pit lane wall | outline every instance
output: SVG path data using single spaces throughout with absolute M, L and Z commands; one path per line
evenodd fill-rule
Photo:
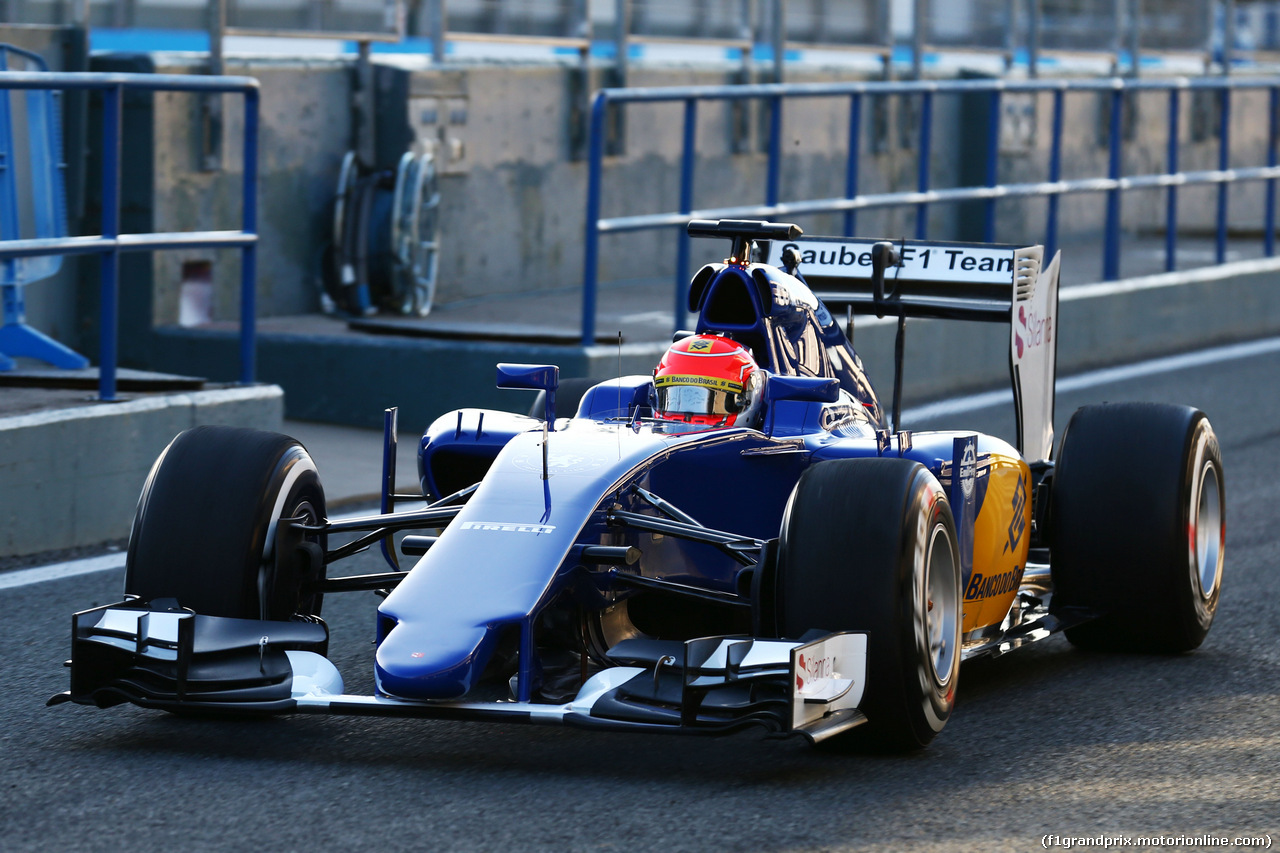
M 33 399 L 31 411 L 5 416 L 0 406 L 0 558 L 101 543 L 127 537 L 142 486 L 154 460 L 177 432 L 200 425 L 223 424 L 281 431 L 284 393 L 278 386 L 259 386 L 167 394 L 125 394 L 117 403 L 90 403 L 41 409 Z M 16 395 L 20 389 L 4 388 L 0 393 Z
M 458 408 L 475 406 L 527 413 L 532 394 L 496 389 L 493 370 L 497 361 L 558 364 L 562 378 L 651 372 L 670 341 L 628 342 L 623 347 L 508 343 L 385 336 L 304 336 L 265 333 L 259 336 L 258 370 L 286 388 L 289 417 L 380 429 L 383 408 L 398 405 L 402 429 L 423 430 L 435 417 Z M 1061 291 L 1058 325 L 1058 376 L 1230 342 L 1280 334 L 1280 259 L 1267 259 L 1113 282 L 1066 287 Z M 903 402 L 907 407 L 958 394 L 1009 386 L 1009 328 L 1001 324 L 913 319 L 907 325 Z M 856 320 L 854 343 L 886 405 L 892 393 L 895 320 L 861 317 Z M 182 335 L 162 336 L 194 364 L 211 366 L 234 356 L 235 337 L 225 333 L 194 338 Z M 1079 249 L 1080 260 L 1065 250 L 1064 264 L 1091 263 L 1097 253 Z

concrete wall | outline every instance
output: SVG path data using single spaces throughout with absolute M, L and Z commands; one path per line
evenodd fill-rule
M 260 79 L 259 196 L 258 307 L 264 317 L 317 311 L 318 275 L 332 220 L 332 204 L 342 156 L 352 145 L 350 65 L 339 61 L 313 60 L 249 65 L 230 64 L 226 73 L 254 75 Z M 222 152 L 222 170 L 200 171 L 199 97 L 183 93 L 158 93 L 155 97 L 155 229 L 160 230 L 220 230 L 241 228 L 243 98 L 223 95 L 225 122 Z M 214 317 L 221 320 L 239 317 L 239 251 L 183 250 L 154 253 L 153 321 L 161 325 L 177 323 L 183 264 L 202 261 L 212 263 L 215 287 Z M 157 56 L 157 73 L 193 71 L 187 64 L 163 64 Z
M 410 72 L 408 112 L 417 140 L 442 138 L 442 249 L 438 302 L 581 285 L 586 163 L 570 158 L 578 71 L 568 64 L 458 66 Z M 332 204 L 341 156 L 354 145 L 351 109 L 354 76 L 349 64 L 337 61 L 232 60 L 227 71 L 256 76 L 262 85 L 259 282 L 260 314 L 284 315 L 317 310 L 320 266 L 332 230 Z M 237 99 L 228 97 L 224 171 L 196 172 L 195 99 L 184 94 L 156 97 L 156 228 L 238 228 L 240 119 Z M 679 197 L 680 104 L 653 104 L 627 108 L 625 154 L 606 161 L 602 210 L 607 217 L 677 209 Z M 788 101 L 784 118 L 783 199 L 841 196 L 844 190 L 848 105 L 842 98 Z M 755 104 L 748 118 L 749 139 L 735 146 L 729 107 L 708 103 L 698 111 L 695 207 L 757 203 L 764 200 L 765 156 L 760 151 L 764 118 Z M 864 105 L 862 192 L 915 189 L 917 168 L 911 106 L 892 100 L 882 107 Z M 969 99 L 937 97 L 931 180 L 936 188 L 975 182 L 974 138 L 986 132 Z M 215 320 L 235 319 L 239 261 L 234 252 L 157 254 L 153 319 L 159 326 L 176 322 L 182 265 L 193 260 L 213 261 L 216 285 Z M 1106 174 L 1105 96 L 1082 92 L 1067 96 L 1064 178 Z M 668 275 L 673 271 L 674 231 L 608 236 L 602 240 L 601 280 Z M 1032 134 L 1004 149 L 999 167 L 1002 182 L 1046 180 L 1052 118 L 1051 97 L 1035 98 Z M 1168 96 L 1143 94 L 1125 153 L 1127 174 L 1164 167 Z M 1181 122 L 1183 168 L 1208 168 L 1217 165 L 1211 105 L 1184 95 Z M 1234 163 L 1263 163 L 1265 94 L 1241 93 L 1233 101 Z M 1045 201 L 1000 202 L 996 239 L 1011 242 L 1044 240 Z M 633 68 L 628 82 L 637 86 L 730 83 L 734 68 L 641 67 Z M 1102 195 L 1064 197 L 1060 213 L 1062 238 L 1096 236 L 1104 220 Z M 1153 191 L 1124 200 L 1125 227 L 1133 232 L 1163 228 L 1164 192 Z M 973 236 L 975 208 L 935 205 L 930 212 L 930 238 Z M 895 235 L 915 232 L 912 209 L 860 213 L 858 233 Z M 1213 189 L 1183 189 L 1181 222 L 1189 229 L 1207 229 L 1213 222 Z M 1261 186 L 1232 188 L 1233 223 L 1245 229 L 1261 227 Z M 837 217 L 798 217 L 810 233 L 839 231 Z M 794 81 L 843 79 L 849 71 L 831 68 L 794 76 Z M 181 63 L 160 55 L 158 71 L 191 70 Z M 604 85 L 603 70 L 595 69 L 590 87 Z
M 399 406 L 402 430 L 415 431 L 456 408 L 480 407 L 527 412 L 533 394 L 495 388 L 494 364 L 500 361 L 559 365 L 562 377 L 610 377 L 622 373 L 650 373 L 670 342 L 633 342 L 621 347 L 478 342 L 376 335 L 293 335 L 266 333 L 259 338 L 259 373 L 286 389 L 290 418 L 379 428 L 384 407 Z M 1103 366 L 1188 351 L 1217 344 L 1280 334 L 1280 259 L 1266 259 L 1102 284 L 1069 287 L 1062 291 L 1058 324 L 1058 372 L 1061 377 Z M 906 329 L 903 405 L 913 406 L 957 394 L 1006 387 L 1009 381 L 1009 325 L 913 319 Z M 859 317 L 853 341 L 886 408 L 892 399 L 895 320 Z M 234 359 L 235 337 L 229 332 L 186 334 L 165 331 L 157 337 L 164 356 L 207 372 Z
M 1065 96 L 1062 178 L 1067 181 L 1108 175 L 1110 92 L 1078 92 Z M 1164 172 L 1168 167 L 1168 148 L 1170 97 L 1168 92 L 1138 92 L 1127 109 L 1121 173 L 1126 176 Z M 1204 91 L 1179 95 L 1179 169 L 1186 171 L 1218 169 L 1219 93 Z M 998 178 L 1003 183 L 1047 181 L 1053 122 L 1053 95 L 1046 93 L 1037 95 L 1008 95 L 1033 102 L 1034 145 L 1003 147 Z M 1231 167 L 1266 165 L 1268 93 L 1264 90 L 1238 90 L 1231 95 L 1230 114 Z M 998 205 L 998 239 L 1007 242 L 1044 241 L 1047 205 L 1043 199 L 1002 201 Z M 1105 221 L 1105 194 L 1092 193 L 1061 196 L 1060 211 L 1062 234 L 1068 240 L 1100 233 Z M 1128 232 L 1164 232 L 1167 189 L 1125 193 L 1122 204 L 1122 225 Z M 1179 188 L 1178 194 L 1178 228 L 1185 233 L 1206 233 L 1215 228 L 1217 189 L 1213 186 Z M 1263 223 L 1265 182 L 1235 183 L 1229 190 L 1229 219 L 1233 232 L 1259 234 Z
M 283 391 L 274 385 L 137 398 L 116 404 L 55 409 L 32 414 L 0 417 L 0 557 L 99 543 L 128 536 L 141 487 L 157 455 L 178 432 L 200 425 L 222 424 L 280 431 L 283 415 Z

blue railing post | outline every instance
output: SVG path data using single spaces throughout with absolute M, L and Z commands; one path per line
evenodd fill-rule
M 1280 74 L 1252 78 L 1205 79 L 1006 80 L 904 81 L 698 86 L 608 90 L 611 103 L 684 103 L 685 115 L 680 207 L 662 212 L 599 218 L 600 155 L 589 163 L 587 254 L 591 268 L 585 278 L 584 304 L 594 307 L 600 234 L 684 227 L 695 206 L 693 183 L 696 108 L 699 102 L 753 98 L 771 104 L 769 131 L 765 203 L 698 208 L 697 216 L 708 218 L 787 218 L 842 213 L 846 235 L 854 235 L 860 210 L 903 207 L 914 208 L 916 238 L 927 239 L 931 206 L 979 200 L 984 202 L 983 238 L 993 241 L 999 238 L 995 226 L 1002 198 L 1045 198 L 1047 203 L 1045 247 L 1050 258 L 1058 251 L 1062 194 L 1106 194 L 1102 278 L 1113 281 L 1120 276 L 1123 196 L 1129 190 L 1166 189 L 1169 206 L 1166 216 L 1166 264 L 1177 264 L 1178 188 L 1187 185 L 1229 184 L 1238 181 L 1265 181 L 1268 190 L 1267 232 L 1274 231 L 1274 191 L 1280 176 Z M 995 151 L 998 167 L 998 124 L 993 120 L 987 129 L 988 160 L 983 178 L 974 185 L 936 189 L 930 188 L 934 95 L 978 92 L 992 97 L 992 117 L 996 119 L 1004 92 L 1053 93 L 1053 128 L 1047 181 L 1002 184 L 989 152 Z M 1215 91 L 1235 89 L 1268 90 L 1274 101 L 1266 166 L 1252 165 L 1229 169 L 1229 105 L 1219 134 L 1226 138 L 1220 170 L 1179 171 L 1180 143 L 1177 133 L 1181 108 L 1180 89 Z M 849 98 L 850 109 L 844 190 L 829 197 L 789 200 L 781 198 L 781 115 L 787 98 Z M 916 189 L 868 193 L 860 180 L 862 104 L 867 97 L 920 97 L 919 154 Z M 1141 91 L 1170 92 L 1170 168 L 1124 176 L 1124 127 L 1126 100 Z M 1073 92 L 1098 93 L 1109 108 L 1106 175 L 1064 179 L 1065 98 Z M 690 247 L 683 234 L 677 252 L 677 324 L 684 324 Z M 601 144 L 603 123 L 592 121 L 592 146 Z M 1225 219 L 1229 206 L 1220 204 L 1220 219 Z M 1274 234 L 1268 233 L 1268 252 L 1273 251 Z
M 1065 93 L 1062 88 L 1055 88 L 1053 92 L 1052 139 L 1051 137 L 1048 181 L 1055 184 L 1061 180 L 1062 150 L 1062 138 L 1064 130 L 1064 99 Z M 1045 246 L 1046 252 L 1046 262 L 1051 261 L 1057 250 L 1058 232 L 1059 195 L 1055 193 L 1048 196 Z
M 990 112 L 988 118 L 986 161 L 985 165 L 986 187 L 993 188 L 998 185 L 998 164 L 1001 118 L 1001 90 L 995 89 L 991 94 Z M 984 200 L 982 235 L 983 242 L 995 242 L 995 222 L 996 200 L 993 198 Z
M 922 193 L 928 192 L 930 184 L 930 168 L 933 106 L 933 91 L 926 89 L 921 94 L 921 106 L 917 189 Z M 916 239 L 926 239 L 928 227 L 928 203 L 919 203 L 916 209 Z
M 119 258 L 121 251 L 148 252 L 160 250 L 242 248 L 240 382 L 251 383 L 254 377 L 256 251 L 259 102 L 257 81 L 251 78 L 222 76 L 33 71 L 0 73 L 0 104 L 5 104 L 13 90 L 82 90 L 103 92 L 101 234 L 94 236 L 20 238 L 16 235 L 0 235 L 0 263 L 10 264 L 16 258 L 97 254 L 100 270 L 99 398 L 105 401 L 116 400 L 119 339 Z M 200 231 L 121 234 L 122 131 L 124 91 L 237 92 L 246 98 L 244 165 L 243 230 L 234 231 Z M 72 352 L 50 340 L 45 345 L 67 353 Z M 37 110 L 33 115 L 36 122 L 48 118 Z M 37 168 L 42 164 L 38 156 L 33 161 Z
M 680 193 L 680 212 L 686 221 L 692 209 L 696 147 L 697 99 L 689 98 L 684 100 L 684 119 Z M 680 226 L 678 233 L 674 316 L 676 331 L 686 325 L 689 278 L 690 238 L 685 226 Z
M 1167 188 L 1166 201 L 1166 224 L 1165 269 L 1169 272 L 1175 271 L 1177 266 L 1176 256 L 1177 242 L 1177 213 L 1178 191 L 1176 186 L 1172 185 Z M 1179 120 L 1180 90 L 1175 88 L 1170 90 L 1169 106 L 1167 156 L 1167 171 L 1172 174 L 1178 172 L 1179 154 Z
M 766 175 L 766 183 L 765 204 L 769 206 L 776 205 L 779 197 L 782 123 L 782 97 L 775 96 L 770 99 L 770 121 L 768 145 L 768 159 Z
M 1216 263 L 1220 265 L 1225 263 L 1227 242 L 1228 184 L 1225 180 L 1218 184 L 1215 253 Z M 1225 172 L 1230 168 L 1230 89 L 1223 87 L 1221 91 L 1220 125 L 1219 129 L 1220 139 L 1218 164 L 1219 170 Z
M 609 97 L 607 90 L 598 93 L 593 101 L 588 153 L 588 180 L 584 245 L 583 297 L 581 327 L 581 343 L 585 348 L 594 344 L 595 332 L 598 271 L 599 222 L 600 218 L 602 165 L 604 146 L 604 117 Z
M 1280 87 L 1270 87 L 1269 95 L 1267 166 L 1273 169 L 1277 164 L 1277 139 L 1280 134 L 1280 117 Z M 1276 201 L 1275 197 L 1276 185 L 1276 178 L 1269 178 L 1265 183 L 1264 248 L 1267 257 L 1274 257 L 1275 251 Z
M 10 91 L 0 92 L 0 240 L 6 241 L 20 239 L 18 204 L 15 171 L 17 165 L 13 150 L 8 147 L 14 141 L 10 99 Z M 25 318 L 21 286 L 17 285 L 18 259 L 6 257 L 0 263 L 0 278 L 5 284 L 0 286 L 0 297 L 4 301 L 3 312 L 0 316 L 0 325 L 23 322 Z M 13 363 L 0 352 L 0 369 L 7 370 L 13 369 Z M 0 71 L 8 68 L 4 51 L 0 51 Z
M 846 199 L 852 200 L 857 197 L 859 186 L 860 152 L 860 138 L 862 98 L 860 94 L 854 94 L 850 100 L 850 112 L 845 195 Z M 853 237 L 856 229 L 857 211 L 851 209 L 844 212 L 844 236 Z
M 1121 212 L 1120 189 L 1113 186 L 1107 193 L 1104 250 L 1103 279 L 1107 281 L 1116 280 L 1119 276 L 1120 216 Z M 1114 80 L 1111 95 L 1111 109 L 1109 125 L 1109 144 L 1108 177 L 1113 181 L 1118 181 L 1121 175 L 1122 147 L 1122 118 L 1125 91 L 1121 80 Z
M 120 154 L 123 87 L 118 85 L 103 91 L 102 203 L 101 224 L 102 237 L 113 242 L 100 255 L 100 329 L 99 398 L 104 401 L 116 401 L 116 375 L 118 351 L 118 288 L 119 250 L 116 241 L 119 235 L 121 161 Z
M 256 240 L 245 244 L 241 249 L 241 289 L 240 384 L 249 385 L 255 381 L 256 367 Z M 255 89 L 246 92 L 244 102 L 245 111 L 243 148 L 244 152 L 242 202 L 242 231 L 246 234 L 257 235 L 257 148 L 259 109 L 259 91 Z

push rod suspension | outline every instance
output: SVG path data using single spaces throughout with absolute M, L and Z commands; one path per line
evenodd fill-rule
M 658 518 L 621 510 L 615 510 L 608 513 L 606 520 L 611 525 L 628 527 L 714 545 L 745 566 L 755 564 L 763 544 L 761 540 L 729 533 L 669 519 Z
M 448 506 L 401 513 L 355 517 L 313 525 L 297 524 L 296 528 L 306 532 L 333 533 L 382 530 L 387 531 L 438 526 L 440 522 L 449 522 L 461 511 L 462 506 Z
M 408 572 L 391 572 L 326 579 L 303 583 L 303 594 L 366 591 L 394 588 L 407 576 Z
M 609 574 L 616 584 L 665 592 L 724 605 L 749 608 L 752 600 L 736 594 L 705 589 L 662 579 L 628 574 L 613 569 Z

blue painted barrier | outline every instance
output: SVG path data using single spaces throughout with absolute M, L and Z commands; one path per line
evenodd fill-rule
M 1215 254 L 1220 264 L 1226 259 L 1228 185 L 1241 181 L 1265 181 L 1265 254 L 1274 256 L 1275 184 L 1280 175 L 1276 151 L 1280 128 L 1280 76 L 1256 77 L 1214 77 L 918 81 L 740 85 L 605 89 L 595 95 L 590 116 L 581 339 L 583 346 L 593 345 L 595 335 L 600 237 L 605 234 L 680 228 L 675 276 L 677 329 L 685 323 L 684 289 L 689 279 L 688 239 L 682 232 L 689 219 L 762 218 L 779 220 L 807 214 L 843 213 L 846 236 L 854 234 L 858 210 L 908 206 L 916 208 L 916 238 L 927 238 L 927 213 L 932 204 L 983 200 L 982 234 L 987 241 L 994 238 L 997 199 L 1043 196 L 1047 204 L 1045 247 L 1051 254 L 1058 247 L 1059 197 L 1066 194 L 1104 193 L 1106 206 L 1102 278 L 1113 281 L 1119 276 L 1122 195 L 1130 190 L 1167 189 L 1166 268 L 1175 269 L 1177 188 L 1194 185 L 1217 185 Z M 601 193 L 606 132 L 605 117 L 610 104 L 683 102 L 684 119 L 679 210 L 602 218 Z M 696 142 L 693 126 L 700 101 L 767 100 L 770 114 L 763 204 L 699 209 L 693 200 Z M 850 110 L 844 198 L 778 200 L 783 104 L 795 98 L 848 98 Z M 863 98 L 878 95 L 920 96 L 921 116 L 917 146 L 921 153 L 916 190 L 860 195 L 858 181 Z M 985 185 L 932 190 L 929 166 L 933 129 L 933 98 L 938 93 L 985 93 L 992 97 L 992 120 L 986 135 Z M 1000 97 L 1007 92 L 1052 93 L 1053 117 L 1046 182 L 997 184 Z M 1110 109 L 1107 176 L 1062 180 L 1063 99 L 1067 92 L 1109 92 Z M 1138 91 L 1169 91 L 1171 112 L 1166 172 L 1126 176 L 1122 175 L 1122 120 L 1127 96 Z M 1218 169 L 1179 171 L 1177 113 L 1182 92 L 1217 91 L 1220 102 Z M 1231 92 L 1244 89 L 1269 91 L 1269 124 L 1266 165 L 1231 168 L 1229 131 Z
M 61 104 L 52 92 L 30 91 L 0 95 L 0 240 L 12 240 L 28 237 L 63 237 L 66 233 L 65 197 L 62 167 L 60 121 Z M 24 286 L 56 274 L 63 260 L 58 256 L 27 258 L 8 258 L 0 263 L 0 370 L 12 370 L 16 365 L 12 357 L 36 357 L 61 368 L 80 369 L 89 363 L 83 356 L 26 324 Z M 19 70 L 48 71 L 42 56 L 5 43 L 0 46 L 0 71 Z
M 80 72 L 0 72 L 0 90 L 86 90 L 103 92 L 102 187 L 101 235 L 0 240 L 0 259 L 81 254 L 99 254 L 101 269 L 100 353 L 99 399 L 116 400 L 118 321 L 118 273 L 120 252 L 202 248 L 240 248 L 241 254 L 240 323 L 240 383 L 252 384 L 255 378 L 257 203 L 259 89 L 257 80 L 248 77 Z M 170 232 L 120 234 L 121 128 L 123 93 L 128 90 L 241 94 L 244 100 L 242 227 L 237 231 Z

